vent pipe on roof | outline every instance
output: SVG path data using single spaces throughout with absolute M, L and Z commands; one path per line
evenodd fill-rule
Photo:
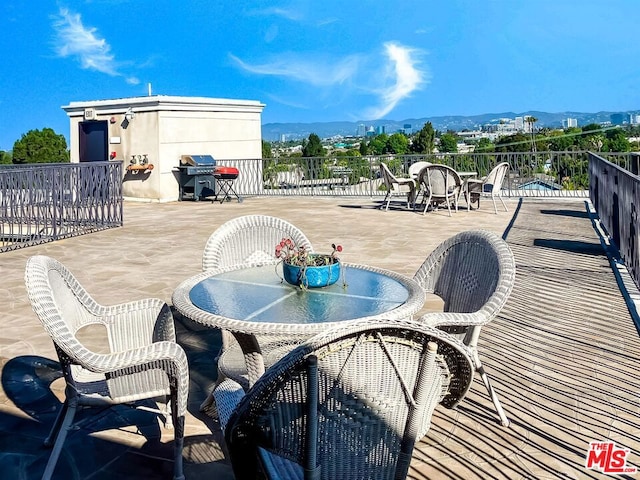
M 152 96 L 152 87 L 150 81 L 148 84 L 148 96 Z

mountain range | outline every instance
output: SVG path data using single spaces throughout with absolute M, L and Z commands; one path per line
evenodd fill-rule
M 268 123 L 262 125 L 262 136 L 265 141 L 277 141 L 282 139 L 291 140 L 306 138 L 313 132 L 322 138 L 337 136 L 349 137 L 357 135 L 359 125 L 376 128 L 383 126 L 386 133 L 390 134 L 405 129 L 405 125 L 411 125 L 411 131 L 415 132 L 421 129 L 426 122 L 430 121 L 436 131 L 458 131 L 479 129 L 483 125 L 499 123 L 501 119 L 512 119 L 530 116 L 537 118 L 536 127 L 563 128 L 563 121 L 569 118 L 576 119 L 578 127 L 594 123 L 601 124 L 609 122 L 616 124 L 629 123 L 630 115 L 636 116 L 640 114 L 640 110 L 621 112 L 610 112 L 604 111 L 595 113 L 571 112 L 548 113 L 539 111 L 491 113 L 469 116 L 454 115 L 406 119 L 401 121 L 385 119 L 353 122 L 343 121 L 307 123 Z

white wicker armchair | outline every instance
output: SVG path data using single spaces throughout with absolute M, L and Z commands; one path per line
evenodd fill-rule
M 54 259 L 44 256 L 33 256 L 26 263 L 25 282 L 31 305 L 54 343 L 67 386 L 64 404 L 44 445 L 54 445 L 42 479 L 51 477 L 69 431 L 73 429 L 74 416 L 79 407 L 102 406 L 130 403 L 147 399 L 169 401 L 171 417 L 164 410 L 169 425 L 173 423 L 175 440 L 174 461 L 174 480 L 183 479 L 182 452 L 189 379 L 187 359 L 183 350 L 176 342 L 172 315 L 168 306 L 160 299 L 148 299 L 112 306 L 99 306 L 65 267 Z M 91 325 L 102 325 L 106 334 L 105 342 L 109 347 L 109 353 L 94 352 L 77 338 L 78 331 Z
M 328 480 L 339 479 L 404 479 L 409 468 L 415 441 L 425 435 L 430 426 L 432 412 L 439 402 L 451 409 L 465 396 L 473 377 L 473 366 L 468 349 L 454 338 L 432 327 L 406 320 L 363 322 L 343 328 L 336 328 L 311 338 L 268 369 L 246 394 L 238 383 L 226 379 L 215 391 L 220 420 L 236 478 L 254 478 L 260 470 L 267 478 Z
M 397 177 L 392 173 L 387 164 L 380 162 L 380 168 L 381 176 L 387 192 L 382 204 L 381 209 L 384 205 L 385 210 L 388 210 L 391 199 L 392 196 L 397 195 L 406 196 L 407 200 L 407 208 L 410 208 L 414 204 L 416 196 L 416 189 L 415 180 L 412 178 L 405 178 Z
M 309 252 L 313 251 L 312 245 L 303 232 L 290 223 L 280 218 L 263 215 L 248 215 L 232 219 L 219 226 L 211 235 L 206 243 L 203 253 L 202 263 L 203 271 L 215 268 L 238 267 L 260 264 L 275 264 L 278 260 L 275 256 L 275 247 L 283 237 L 288 237 L 298 246 L 304 246 Z
M 498 213 L 497 207 L 495 199 L 497 196 L 506 211 L 508 211 L 507 207 L 502 197 L 502 185 L 509 169 L 509 162 L 503 162 L 498 164 L 491 170 L 487 176 L 481 179 L 469 179 L 467 182 L 467 190 L 465 194 L 467 202 L 468 211 L 471 203 L 477 202 L 480 208 L 480 197 L 491 197 L 493 204 L 495 213 Z
M 511 292 L 515 279 L 516 266 L 514 257 L 507 243 L 500 237 L 492 232 L 477 230 L 462 232 L 442 242 L 427 258 L 413 277 L 428 293 L 438 295 L 444 302 L 444 312 L 430 312 L 420 317 L 419 321 L 435 326 L 459 337 L 472 351 L 476 371 L 479 373 L 496 409 L 503 426 L 508 426 L 509 422 L 479 358 L 477 344 L 482 327 L 495 318 L 506 302 Z
M 289 238 L 298 246 L 304 246 L 307 252 L 313 252 L 312 244 L 300 229 L 281 218 L 263 215 L 247 215 L 230 220 L 216 229 L 209 238 L 203 251 L 203 271 L 222 268 L 245 267 L 262 264 L 277 264 L 278 260 L 275 255 L 275 246 L 284 238 Z M 247 372 L 243 352 L 230 331 L 222 330 L 222 347 L 217 359 L 219 380 L 230 377 L 248 387 Z M 273 348 L 280 348 L 283 340 L 282 336 L 274 335 L 272 339 L 263 338 L 260 343 L 263 348 L 271 343 Z M 201 409 L 206 410 L 211 404 L 211 397 L 202 404 Z
M 423 192 L 423 197 L 424 207 L 423 214 L 425 214 L 430 206 L 436 206 L 443 203 L 447 206 L 449 216 L 451 216 L 451 203 L 458 212 L 458 204 L 463 184 L 460 176 L 454 169 L 446 165 L 440 164 L 432 164 L 421 169 L 418 175 L 418 181 Z

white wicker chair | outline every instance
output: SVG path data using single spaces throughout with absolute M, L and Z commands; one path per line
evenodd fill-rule
M 456 212 L 458 209 L 458 203 L 460 195 L 462 192 L 462 182 L 461 178 L 453 168 L 442 164 L 431 164 L 422 169 L 419 173 L 419 182 L 421 189 L 424 193 L 424 207 L 423 214 L 425 214 L 430 206 L 436 206 L 443 203 L 447 206 L 449 216 L 451 216 L 451 205 L 453 202 Z
M 74 428 L 73 421 L 78 407 L 107 406 L 129 403 L 147 399 L 169 401 L 172 419 L 167 417 L 167 423 L 174 426 L 175 449 L 174 454 L 174 479 L 184 479 L 182 461 L 184 425 L 189 383 L 189 373 L 186 355 L 176 341 L 172 314 L 168 306 L 160 299 L 148 299 L 112 306 L 103 306 L 94 301 L 66 268 L 54 259 L 44 256 L 33 256 L 26 263 L 25 282 L 32 307 L 53 341 L 67 386 L 64 403 L 44 444 L 53 448 L 42 479 L 49 479 L 53 473 L 68 432 Z M 75 336 L 81 328 L 99 324 L 105 331 L 105 340 L 111 350 L 107 353 L 94 352 Z
M 423 286 L 427 294 L 432 293 L 440 297 L 444 302 L 444 312 L 430 312 L 420 317 L 419 321 L 435 326 L 459 337 L 472 349 L 475 368 L 480 375 L 494 404 L 503 426 L 508 426 L 509 422 L 479 358 L 477 344 L 482 327 L 492 320 L 500 311 L 510 295 L 515 279 L 516 270 L 514 257 L 507 243 L 500 237 L 492 232 L 476 230 L 462 232 L 442 242 L 427 258 L 415 274 L 414 279 Z
M 481 179 L 469 179 L 467 182 L 467 190 L 465 194 L 468 210 L 472 202 L 478 202 L 478 209 L 480 205 L 480 197 L 489 197 L 492 199 L 495 213 L 498 214 L 495 198 L 497 197 L 501 202 L 505 210 L 508 211 L 507 207 L 502 197 L 502 185 L 509 169 L 509 162 L 502 162 L 495 166 L 487 176 Z
M 278 260 L 275 256 L 275 246 L 285 237 L 291 238 L 297 246 L 304 246 L 308 251 L 313 252 L 312 245 L 303 232 L 290 223 L 280 218 L 263 215 L 248 215 L 232 219 L 219 226 L 210 236 L 204 248 L 202 263 L 203 271 L 215 268 L 238 267 L 262 264 L 275 264 Z
M 284 237 L 289 238 L 298 246 L 304 246 L 307 252 L 313 252 L 313 247 L 304 233 L 292 224 L 280 218 L 263 215 L 248 215 L 235 218 L 218 227 L 209 238 L 203 251 L 203 271 L 214 269 L 237 267 L 239 268 L 262 264 L 277 264 L 278 260 L 275 255 L 275 247 Z M 217 359 L 219 380 L 229 377 L 248 387 L 247 373 L 243 353 L 238 343 L 230 331 L 222 330 L 222 347 Z M 282 336 L 275 336 L 271 341 L 264 337 L 260 343 L 263 348 L 271 343 L 273 348 L 281 348 Z M 202 404 L 201 409 L 206 410 L 211 404 L 211 397 Z
M 215 391 L 221 424 L 236 478 L 254 478 L 260 470 L 267 478 L 328 480 L 339 479 L 406 479 L 415 442 L 429 431 L 432 412 L 439 402 L 451 409 L 465 396 L 473 377 L 473 366 L 468 349 L 456 339 L 437 329 L 407 320 L 364 322 L 319 334 L 292 351 L 267 370 L 246 394 L 237 383 L 227 379 Z
M 422 169 L 428 166 L 432 165 L 432 163 L 431 162 L 423 161 L 419 161 L 410 165 L 408 171 L 409 177 L 413 179 L 413 180 L 417 182 L 419 178 L 419 174 Z
M 385 163 L 381 162 L 380 167 L 381 175 L 387 191 L 386 195 L 383 201 L 384 208 L 388 211 L 389 204 L 392 196 L 397 195 L 407 196 L 407 208 L 411 207 L 415 201 L 416 193 L 416 188 L 414 179 L 410 178 L 402 178 L 396 177 Z

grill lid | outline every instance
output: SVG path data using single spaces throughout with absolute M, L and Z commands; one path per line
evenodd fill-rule
M 212 166 L 216 165 L 216 160 L 210 155 L 181 155 L 181 165 L 202 166 Z

